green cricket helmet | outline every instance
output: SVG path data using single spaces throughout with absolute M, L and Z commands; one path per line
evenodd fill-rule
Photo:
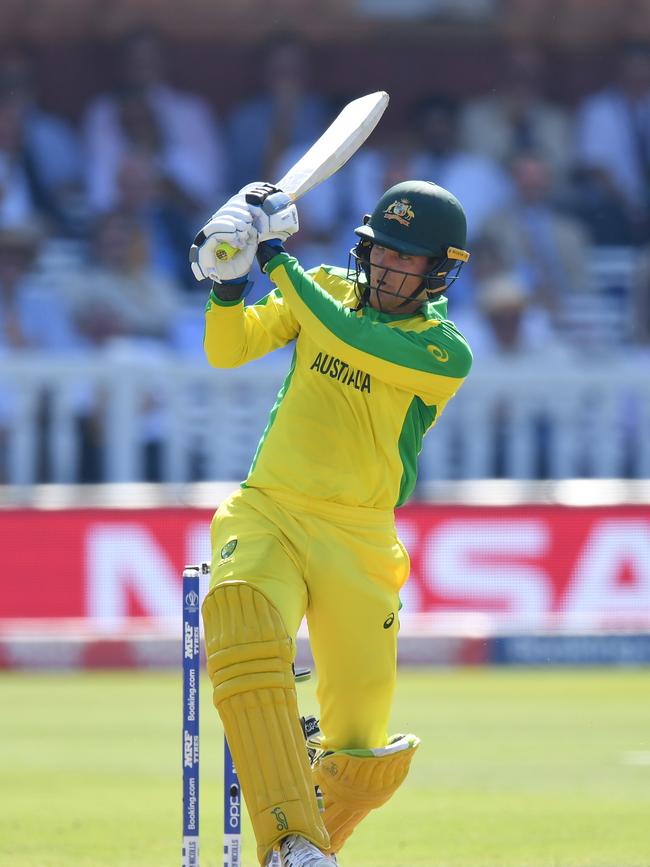
M 470 257 L 465 249 L 467 233 L 466 217 L 460 202 L 447 190 L 429 181 L 413 180 L 394 185 L 381 196 L 372 214 L 366 216 L 362 225 L 354 230 L 361 240 L 350 254 L 355 264 L 358 291 L 367 296 L 370 277 L 369 257 L 372 246 L 376 244 L 406 255 L 425 256 L 432 260 L 430 269 L 423 277 L 423 283 L 405 299 L 405 304 L 425 289 L 430 297 L 445 290 L 458 278 L 461 267 Z M 366 285 L 359 286 L 359 278 L 363 272 Z M 404 270 L 405 278 L 410 273 Z

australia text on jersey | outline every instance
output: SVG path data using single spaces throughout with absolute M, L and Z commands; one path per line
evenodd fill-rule
M 346 385 L 350 385 L 358 391 L 370 393 L 371 389 L 371 379 L 369 374 L 354 368 L 340 359 L 325 353 L 319 351 L 310 368 L 330 377 Z

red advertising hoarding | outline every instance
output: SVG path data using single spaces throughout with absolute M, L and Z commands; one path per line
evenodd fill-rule
M 650 624 L 650 508 L 642 506 L 578 508 L 554 506 L 483 507 L 414 505 L 399 510 L 398 530 L 411 556 L 412 574 L 403 594 L 404 614 L 429 613 L 441 618 L 482 615 L 498 628 L 538 628 L 583 624 L 589 628 L 646 627 Z M 182 564 L 209 559 L 209 510 L 163 508 L 126 510 L 96 509 L 50 511 L 8 510 L 0 512 L 0 619 L 89 617 L 109 623 L 130 617 L 178 618 L 179 610 Z

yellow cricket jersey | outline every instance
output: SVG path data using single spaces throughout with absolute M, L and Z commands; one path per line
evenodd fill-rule
M 244 306 L 243 301 L 223 302 L 211 293 L 206 309 L 204 349 L 210 365 L 222 368 L 236 367 L 295 340 L 295 348 L 292 362 L 257 449 L 245 486 L 290 493 L 349 506 L 388 510 L 405 503 L 417 480 L 417 459 L 425 433 L 435 424 L 448 400 L 455 394 L 469 371 L 472 358 L 468 344 L 447 317 L 447 302 L 443 296 L 427 303 L 415 314 L 389 315 L 366 306 L 358 311 L 354 287 L 343 269 L 323 266 L 306 273 L 294 258 L 282 252 L 269 261 L 267 272 L 277 288 L 254 305 Z

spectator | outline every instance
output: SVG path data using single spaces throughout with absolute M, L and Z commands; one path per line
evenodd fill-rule
M 473 323 L 478 315 L 477 297 L 483 284 L 493 277 L 497 277 L 508 271 L 507 257 L 500 242 L 491 235 L 485 233 L 480 235 L 473 241 L 471 255 L 468 263 L 463 266 L 462 277 L 452 288 L 453 300 L 454 319 L 459 322 L 468 316 Z M 460 330 L 464 334 L 464 326 L 459 325 Z
M 6 353 L 24 350 L 51 351 L 63 352 L 75 346 L 74 333 L 65 303 L 45 286 L 41 285 L 36 276 L 37 250 L 45 242 L 46 230 L 34 219 L 28 223 L 0 228 L 0 352 Z
M 587 267 L 589 240 L 581 224 L 573 218 L 560 212 L 552 203 L 552 177 L 549 164 L 535 152 L 521 152 L 511 162 L 515 193 L 512 201 L 489 222 L 484 231 L 485 236 L 492 237 L 504 253 L 506 266 L 517 272 L 529 294 L 541 302 L 554 317 L 561 319 L 562 303 L 568 296 L 583 292 L 587 287 Z
M 568 112 L 545 98 L 546 72 L 544 55 L 537 47 L 530 45 L 515 46 L 507 57 L 498 87 L 495 91 L 468 102 L 462 112 L 460 124 L 462 145 L 468 150 L 481 153 L 507 166 L 520 150 L 534 150 L 544 157 L 551 170 L 554 183 L 566 178 L 571 157 L 572 132 Z
M 117 199 L 117 178 L 122 160 L 126 153 L 136 147 L 155 152 L 161 170 L 170 186 L 194 209 L 201 212 L 212 207 L 226 187 L 226 167 L 220 132 L 210 107 L 198 96 L 177 90 L 165 80 L 163 70 L 163 46 L 158 37 L 150 32 L 141 31 L 127 37 L 120 47 L 119 71 L 121 76 L 112 93 L 97 96 L 87 108 L 83 125 L 88 164 L 87 186 L 90 203 L 94 211 L 106 211 L 115 206 Z
M 411 167 L 411 177 L 423 177 L 432 180 L 449 190 L 463 202 L 468 222 L 468 236 L 470 240 L 476 237 L 490 218 L 510 201 L 512 191 L 509 179 L 501 167 L 490 157 L 464 150 L 459 143 L 458 112 L 456 101 L 446 96 L 431 96 L 417 107 L 414 125 L 420 135 L 419 150 L 415 155 Z
M 386 132 L 381 139 L 381 144 L 377 144 L 373 137 L 354 157 L 351 161 L 339 174 L 346 177 L 344 186 L 349 205 L 351 220 L 359 219 L 362 215 L 371 211 L 378 198 L 378 194 L 406 177 L 415 177 L 412 166 L 418 150 L 418 139 L 414 133 L 399 130 Z
M 21 226 L 37 216 L 37 206 L 26 168 L 22 143 L 21 107 L 18 99 L 9 92 L 0 90 L 0 227 Z
M 587 199 L 583 214 L 599 231 L 595 232 L 597 242 L 609 243 L 646 240 L 650 210 L 650 43 L 631 43 L 622 48 L 618 62 L 618 76 L 613 84 L 583 100 L 578 111 L 576 153 L 578 169 L 579 192 Z M 628 228 L 629 237 L 621 236 L 621 216 L 623 220 L 623 229 Z
M 73 329 L 64 302 L 48 287 L 41 285 L 36 276 L 37 251 L 45 238 L 45 231 L 32 219 L 28 224 L 0 228 L 0 359 L 31 351 L 41 353 L 61 353 L 69 350 L 75 345 Z M 18 409 L 19 393 L 16 384 L 5 376 L 0 378 L 0 482 L 8 482 L 9 460 L 8 437 Z M 38 433 L 37 445 L 38 461 L 37 478 L 41 481 L 49 481 L 49 470 L 45 445 L 50 415 L 50 395 L 44 390 L 38 393 L 31 408 L 38 421 Z
M 537 304 L 525 285 L 515 274 L 505 272 L 488 279 L 480 287 L 477 299 L 477 305 L 485 325 L 483 337 L 476 342 L 476 353 L 481 357 L 497 356 L 502 357 L 515 356 L 522 358 L 543 355 L 547 359 L 553 356 L 562 357 L 566 351 L 561 341 L 553 330 L 551 321 L 543 307 Z
M 311 89 L 310 48 L 297 36 L 285 33 L 266 38 L 263 47 L 256 55 L 256 65 L 260 71 L 260 89 L 258 94 L 235 109 L 229 121 L 230 152 L 232 156 L 232 188 L 236 190 L 255 180 L 277 180 L 273 173 L 285 152 L 292 146 L 311 144 L 323 131 L 329 121 L 329 113 L 322 97 Z
M 476 361 L 511 357 L 524 358 L 548 350 L 554 356 L 563 345 L 553 328 L 551 320 L 546 310 L 536 302 L 519 276 L 508 268 L 495 269 L 484 279 L 478 279 L 476 286 L 476 302 L 474 307 L 464 306 L 454 317 L 454 322 L 471 344 Z
M 113 339 L 127 337 L 133 340 L 152 337 L 165 343 L 178 303 L 178 289 L 172 281 L 163 277 L 151 264 L 150 246 L 131 214 L 124 212 L 111 212 L 98 219 L 94 231 L 89 261 L 75 277 L 68 280 L 68 299 L 75 322 L 87 348 L 101 348 Z
M 163 385 L 155 379 L 158 362 L 167 356 L 169 335 L 176 315 L 179 294 L 175 285 L 152 269 L 148 256 L 148 249 L 131 215 L 123 212 L 112 212 L 102 216 L 95 226 L 89 263 L 68 284 L 68 300 L 85 350 L 108 360 L 150 368 L 147 378 L 148 389 L 140 389 L 133 411 L 143 452 L 144 475 L 147 480 L 161 480 L 161 450 L 167 419 L 160 405 L 159 392 Z M 105 390 L 88 385 L 76 395 L 77 425 L 80 442 L 78 476 L 82 482 L 98 482 L 105 478 L 106 407 L 107 397 Z
M 415 107 L 413 125 L 416 135 L 400 132 L 385 136 L 383 146 L 364 149 L 354 160 L 347 185 L 354 215 L 360 215 L 369 210 L 372 202 L 376 201 L 383 190 L 397 178 L 420 177 L 431 180 L 449 190 L 462 201 L 467 217 L 469 239 L 475 239 L 490 216 L 505 206 L 511 195 L 510 181 L 503 169 L 490 158 L 461 150 L 458 145 L 457 112 L 456 103 L 445 95 L 430 96 Z
M 528 291 L 515 274 L 503 272 L 486 280 L 480 287 L 477 299 L 480 317 L 456 319 L 456 323 L 471 344 L 476 362 L 499 361 L 506 364 L 529 361 L 534 364 L 564 364 L 569 356 L 568 350 L 553 331 L 547 313 L 534 303 Z M 511 477 L 514 448 L 513 439 L 515 435 L 530 438 L 530 446 L 534 459 L 533 477 L 542 479 L 551 476 L 553 432 L 550 416 L 541 407 L 529 412 L 528 424 L 515 423 L 515 403 L 519 402 L 505 385 L 503 393 L 490 406 L 489 425 L 484 432 L 491 452 L 490 473 L 495 478 Z
M 185 213 L 169 190 L 166 178 L 152 154 L 139 150 L 125 154 L 120 164 L 116 180 L 117 190 L 116 207 L 131 217 L 133 229 L 143 246 L 143 259 L 151 271 L 182 286 L 193 288 L 188 261 L 188 253 L 191 230 Z
M 8 133 L 14 141 L 11 147 L 14 153 L 15 165 L 20 167 L 20 175 L 32 208 L 44 214 L 56 227 L 65 232 L 74 228 L 75 216 L 79 209 L 81 178 L 81 157 L 79 143 L 73 128 L 60 118 L 45 112 L 38 103 L 32 66 L 28 55 L 17 50 L 10 50 L 0 57 L 0 110 L 5 116 L 5 137 Z
M 589 234 L 592 243 L 597 247 L 632 246 L 640 242 L 643 231 L 639 212 L 631 208 L 618 189 L 612 184 L 611 179 L 607 173 L 597 169 L 576 165 L 572 171 L 570 184 L 567 188 L 565 199 L 567 208 L 581 223 Z

